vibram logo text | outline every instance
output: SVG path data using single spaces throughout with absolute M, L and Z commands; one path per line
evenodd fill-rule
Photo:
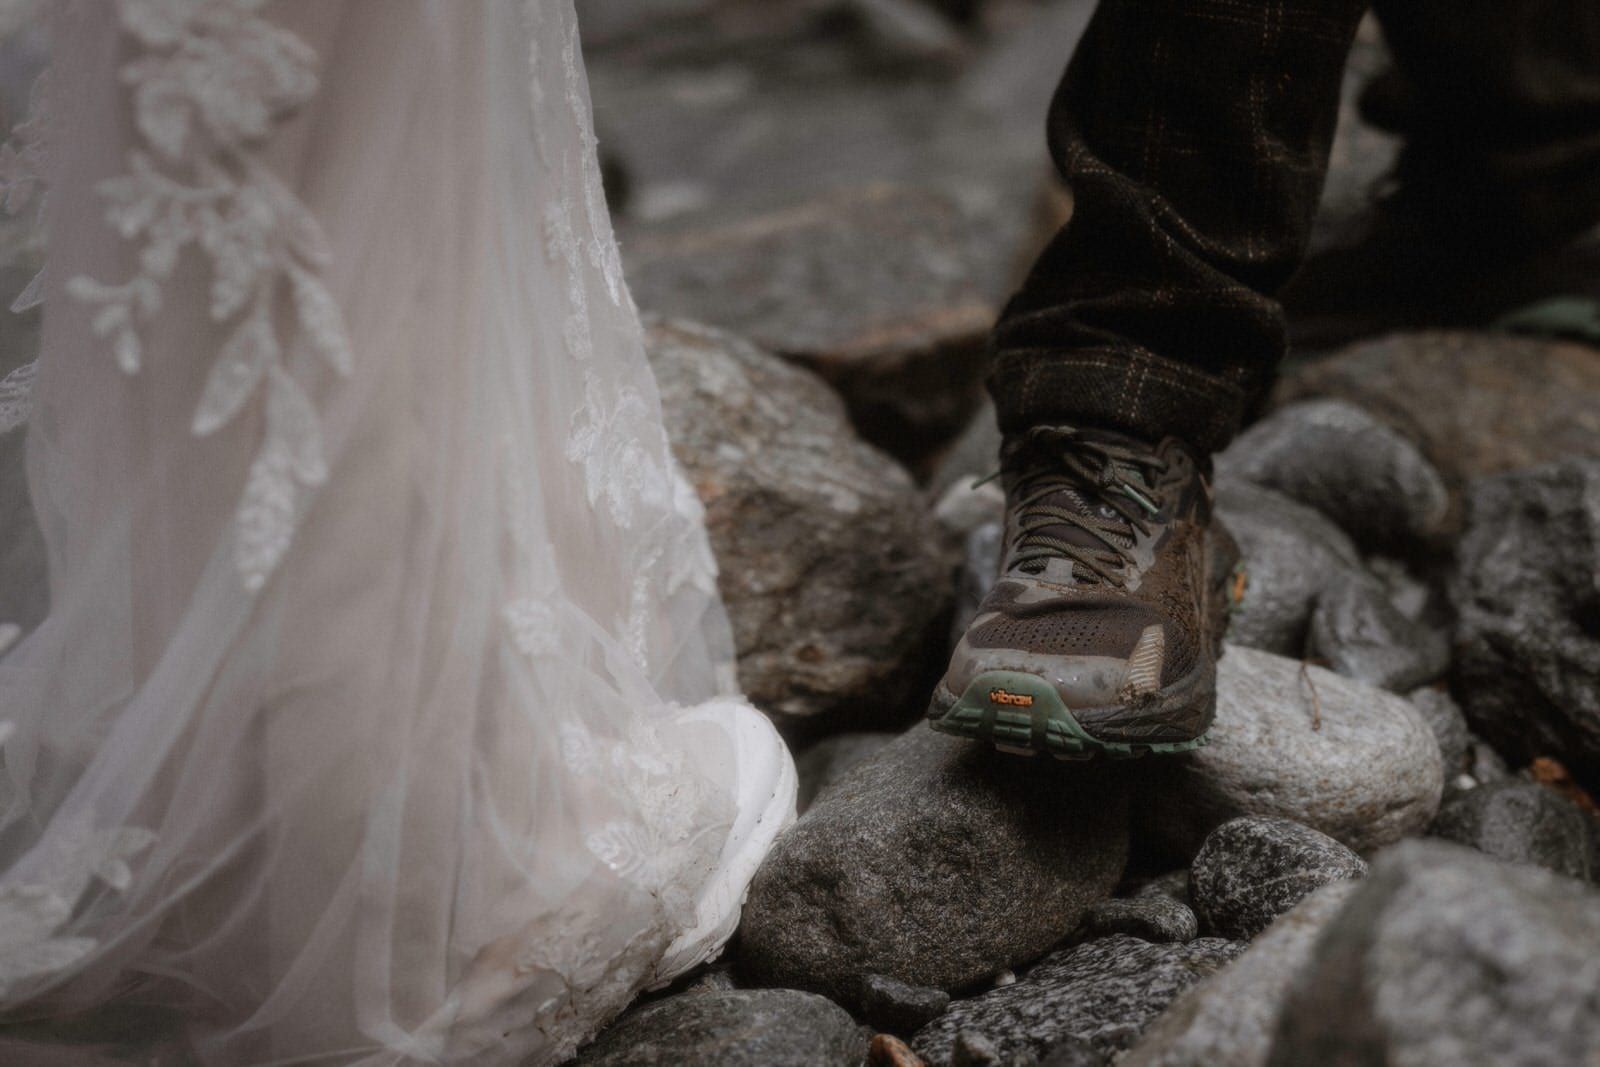
M 992 703 L 1025 707 L 1031 706 L 1034 702 L 1033 695 L 1012 693 L 1000 688 L 990 689 L 988 696 Z

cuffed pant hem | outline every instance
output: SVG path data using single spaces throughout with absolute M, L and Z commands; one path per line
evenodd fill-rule
M 1240 387 L 1138 348 L 1053 350 L 1041 348 L 1012 348 L 992 354 L 988 383 L 996 404 L 1001 431 L 1010 434 L 1039 424 L 1061 423 L 1101 426 L 1154 442 L 1173 435 L 1201 452 L 1212 453 L 1226 446 L 1239 429 L 1247 399 Z

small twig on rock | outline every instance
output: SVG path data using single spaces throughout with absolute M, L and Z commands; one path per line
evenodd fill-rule
M 1312 724 L 1313 731 L 1320 732 L 1321 718 L 1320 699 L 1315 685 L 1309 673 L 1309 661 L 1303 659 L 1300 666 L 1300 676 L 1310 690 L 1313 705 Z

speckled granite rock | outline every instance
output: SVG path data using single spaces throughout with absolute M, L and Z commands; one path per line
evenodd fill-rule
M 1309 653 L 1324 660 L 1333 672 L 1396 692 L 1408 691 L 1442 676 L 1449 668 L 1450 648 L 1445 631 L 1405 617 L 1390 601 L 1387 589 L 1373 578 L 1327 587 L 1319 598 L 1310 622 Z
M 672 447 L 704 504 L 712 547 L 720 567 L 720 588 L 732 622 L 742 688 L 754 703 L 786 725 L 821 720 L 865 725 L 895 720 L 912 706 L 913 677 L 944 642 L 943 614 L 951 606 L 954 564 L 936 538 L 928 538 L 922 498 L 909 477 L 892 459 L 855 438 L 838 398 L 819 379 L 727 333 L 684 322 L 656 321 L 646 337 Z
M 1510 778 L 1464 792 L 1443 805 L 1429 831 L 1432 835 L 1471 847 L 1503 861 L 1543 867 L 1564 875 L 1594 882 L 1600 881 L 1600 824 L 1570 800 L 1545 785 Z
M 846 1003 L 858 1003 L 865 975 L 884 975 L 917 986 L 954 990 L 1036 958 L 1076 927 L 1091 906 L 1110 896 L 1122 873 L 1127 851 L 1126 778 L 1114 769 L 1017 758 L 918 725 L 832 786 L 777 842 L 753 881 L 741 923 L 741 954 L 745 965 L 760 982 L 818 990 Z
M 1228 639 L 1235 644 L 1297 657 L 1304 652 L 1309 623 L 1317 600 L 1325 590 L 1363 579 L 1361 559 L 1349 537 L 1319 512 L 1276 491 L 1237 479 L 1218 479 L 1217 512 L 1239 544 L 1247 578 L 1242 601 L 1229 622 Z
M 575 1067 L 674 1067 L 690 1063 L 700 1067 L 859 1067 L 868 1049 L 867 1035 L 842 1008 L 817 995 L 782 989 L 719 992 L 692 992 L 674 996 L 631 1012 L 606 1030 L 578 1057 Z
M 1235 961 L 1179 996 L 1152 1024 L 1135 1047 L 1117 1065 L 1123 1067 L 1262 1067 L 1269 1054 L 1277 1020 L 1292 979 L 1311 956 L 1319 933 L 1337 914 L 1358 883 L 1339 882 L 1317 889 L 1261 933 Z
M 1372 872 L 1321 935 L 1312 960 L 1295 981 L 1279 1022 L 1269 1063 L 1273 1067 L 1365 1067 L 1373 1063 L 1465 1066 L 1585 1064 L 1600 1045 L 1600 982 L 1595 981 L 1600 953 L 1600 894 L 1586 884 L 1539 869 L 1502 863 L 1463 847 L 1435 841 L 1409 841 L 1374 859 Z
M 1600 459 L 1574 460 L 1476 480 L 1469 490 L 1467 532 L 1459 544 L 1451 594 L 1458 612 L 1453 687 L 1474 730 L 1520 766 L 1538 755 L 1557 755 L 1584 787 L 1600 792 L 1600 590 L 1594 577 L 1600 570 Z
M 1252 939 L 1311 893 L 1325 885 L 1364 877 L 1368 866 L 1358 855 L 1328 836 L 1285 818 L 1245 817 L 1225 822 L 1207 837 L 1191 867 L 1190 890 L 1195 912 L 1209 934 L 1243 940 Z
M 1416 445 L 1360 408 L 1338 400 L 1319 400 L 1285 406 L 1244 432 L 1215 462 L 1219 476 L 1238 477 L 1279 491 L 1322 512 L 1365 549 L 1413 551 L 1439 545 L 1450 533 L 1455 510 L 1450 488 L 1435 467 Z
M 953 1044 L 961 1031 L 974 1031 L 993 1041 L 1002 1056 L 1027 1055 L 1042 1057 L 1058 1043 L 1072 1037 L 1084 1040 L 1105 1056 L 1129 1047 L 1147 1025 L 1184 989 L 1219 970 L 1244 948 L 1237 943 L 1209 938 L 1182 944 L 1157 945 L 1121 934 L 1083 943 L 1049 956 L 1014 984 L 951 1005 L 943 1015 L 918 1033 L 911 1046 L 934 1067 L 950 1064 Z
M 942 990 L 913 986 L 882 975 L 868 975 L 862 984 L 861 1009 L 864 1018 L 879 1030 L 907 1037 L 939 1015 L 950 1003 L 950 995 Z
M 1422 831 L 1432 819 L 1441 797 L 1442 779 L 1437 741 L 1416 709 L 1402 697 L 1270 653 L 1230 646 L 1219 663 L 1217 720 L 1210 732 L 1211 744 L 1191 754 L 1154 761 L 1136 769 L 1141 778 L 1137 824 L 1146 840 L 1186 863 L 1210 831 L 1225 821 L 1243 815 L 1282 816 L 1321 831 L 1360 852 Z
M 1189 905 L 1163 893 L 1151 892 L 1125 898 L 1117 898 L 1100 903 L 1091 910 L 1084 923 L 1084 931 L 1091 937 L 1101 937 L 1116 934 L 1127 934 L 1155 943 L 1179 943 L 1193 940 L 1199 933 L 1197 917 Z

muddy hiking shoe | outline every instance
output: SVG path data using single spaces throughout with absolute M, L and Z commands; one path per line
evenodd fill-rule
M 934 729 L 1023 753 L 1046 753 L 1070 760 L 1102 753 L 1117 757 L 1188 751 L 1203 745 L 1215 711 L 1215 665 L 1225 627 L 1239 551 L 1212 515 L 1209 463 L 1173 437 L 1155 446 L 1109 431 L 1050 426 L 1009 437 L 1001 455 L 1007 502 L 1004 550 L 998 580 L 955 649 L 949 669 L 935 690 L 927 717 Z

